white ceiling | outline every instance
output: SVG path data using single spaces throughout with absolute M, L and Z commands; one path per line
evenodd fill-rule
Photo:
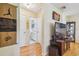
M 79 3 L 53 3 L 52 5 L 56 6 L 56 7 L 60 8 L 63 12 L 69 15 L 72 15 L 79 14 Z M 65 9 L 61 9 L 63 6 L 67 6 L 66 7 Z
M 23 3 L 24 6 L 31 11 L 34 11 L 32 12 L 38 13 L 41 9 L 42 4 L 38 3 Z
M 79 3 L 50 3 L 55 6 L 56 6 L 56 7 L 61 9 L 64 13 L 68 15 L 72 15 L 79 14 Z M 29 3 L 27 4 L 22 4 L 25 6 L 30 10 L 37 13 L 40 12 L 41 8 L 42 10 L 43 3 Z M 64 9 L 62 9 L 63 6 L 67 7 Z

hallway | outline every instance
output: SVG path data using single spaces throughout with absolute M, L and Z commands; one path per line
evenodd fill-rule
M 30 3 L 32 4 L 28 3 L 5 3 L 1 4 L 0 2 L 0 56 L 50 56 L 48 53 L 51 52 L 51 56 L 56 56 L 60 56 L 59 53 L 60 51 L 61 55 L 66 56 L 78 56 L 79 54 L 79 27 L 78 29 L 79 25 L 79 8 L 77 8 L 79 5 L 79 3 L 75 4 L 74 2 L 74 4 L 70 3 L 62 3 L 64 4 L 60 3 Z M 75 41 L 75 43 L 70 43 L 70 41 Z M 50 51 L 49 46 L 52 47 Z M 70 47 L 70 49 L 68 50 L 65 49 L 68 48 Z M 8 14 L 5 13 L 9 12 L 8 13 Z M 54 44 L 55 42 L 56 44 L 56 45 Z M 12 13 L 12 17 L 11 15 Z M 66 40 L 67 39 L 69 40 Z M 76 40 L 73 40 L 74 39 Z
M 20 48 L 20 55 L 23 56 L 42 56 L 42 48 L 40 44 L 41 43 L 34 43 L 36 44 L 32 44 L 24 46 Z

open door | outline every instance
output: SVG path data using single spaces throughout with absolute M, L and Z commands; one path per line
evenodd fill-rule
M 26 43 L 26 16 L 21 14 L 20 17 L 20 46 L 24 46 Z

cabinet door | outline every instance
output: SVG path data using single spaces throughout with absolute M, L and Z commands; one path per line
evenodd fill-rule
M 67 22 L 67 35 L 70 39 L 71 41 L 75 42 L 75 27 L 76 23 L 74 22 Z
M 12 45 L 16 43 L 16 32 L 0 32 L 0 39 L 1 37 L 0 42 L 1 42 L 0 47 L 2 47 Z
M 1 5 L 0 3 L 0 17 L 13 19 L 16 19 L 16 7 L 12 5 L 6 3 L 2 3 Z

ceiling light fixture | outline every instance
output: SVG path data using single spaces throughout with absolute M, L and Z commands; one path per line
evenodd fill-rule
M 25 7 L 30 8 L 32 5 L 30 3 L 27 3 L 23 4 Z
M 66 9 L 66 6 L 62 6 L 61 9 Z

